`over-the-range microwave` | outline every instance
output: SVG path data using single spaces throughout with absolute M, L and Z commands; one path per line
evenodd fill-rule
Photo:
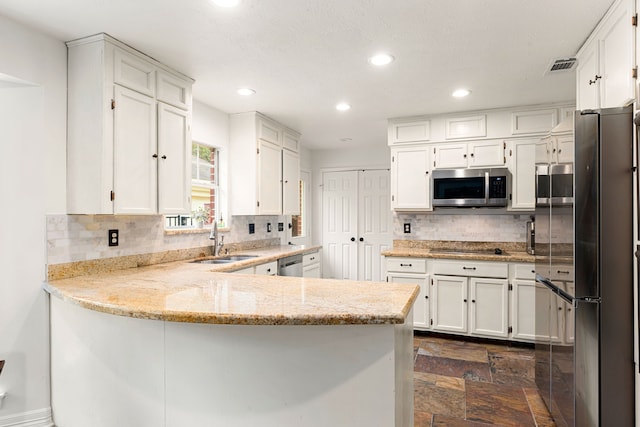
M 432 175 L 432 206 L 437 207 L 507 207 L 509 195 L 510 173 L 507 168 L 491 168 L 489 169 L 463 169 L 433 170 Z

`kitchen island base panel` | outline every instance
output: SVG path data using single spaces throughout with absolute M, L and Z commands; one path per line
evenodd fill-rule
M 268 427 L 290 425 L 352 427 L 378 425 L 405 427 L 413 426 L 413 347 L 411 313 L 404 324 L 392 325 L 249 326 L 181 323 L 116 316 L 86 309 L 51 297 L 52 389 L 54 420 L 60 427 L 93 426 L 146 426 L 223 425 L 229 427 L 256 425 Z

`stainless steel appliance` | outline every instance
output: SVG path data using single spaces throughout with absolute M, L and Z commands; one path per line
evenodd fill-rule
M 302 277 L 303 273 L 302 255 L 295 255 L 287 257 L 278 259 L 278 276 L 289 276 Z
M 573 204 L 573 164 L 543 164 L 536 166 L 536 176 L 535 180 L 536 186 L 536 204 L 544 206 L 548 206 L 552 200 L 555 205 L 569 205 Z
M 551 197 L 548 204 L 539 204 L 536 209 L 536 279 L 538 288 L 536 294 L 536 384 L 558 426 L 634 426 L 633 283 L 633 222 L 632 199 L 633 177 L 632 140 L 632 108 L 623 108 L 577 111 L 575 117 L 574 205 L 557 202 Z M 554 175 L 549 173 L 548 191 L 552 194 Z
M 507 206 L 509 193 L 510 174 L 507 168 L 492 168 L 490 169 L 462 169 L 436 170 L 432 172 L 432 207 L 502 207 Z

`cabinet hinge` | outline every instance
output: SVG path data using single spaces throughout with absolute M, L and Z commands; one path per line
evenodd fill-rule
M 511 291 L 513 290 L 513 285 L 511 284 L 508 285 L 508 290 Z
M 434 283 L 432 278 L 431 281 L 431 285 L 435 284 Z
M 393 194 L 391 197 L 391 201 L 395 201 L 395 197 Z
M 637 79 L 638 77 L 638 68 L 637 66 L 632 69 L 632 78 Z
M 257 201 L 257 207 L 261 206 L 260 205 L 259 201 Z
M 506 156 L 504 156 L 503 159 L 503 164 L 506 164 Z
M 112 110 L 115 109 L 115 100 L 113 99 L 111 99 L 111 108 Z
M 110 200 L 113 201 L 114 201 L 115 197 L 115 193 L 114 191 L 110 191 Z
M 507 150 L 506 149 L 506 143 L 507 142 L 503 141 L 503 149 Z
M 395 156 L 392 156 L 391 162 L 393 162 L 391 163 L 395 162 Z
M 261 153 L 260 152 L 258 147 L 257 150 L 257 154 Z
M 430 325 L 433 325 L 433 319 L 430 319 Z
M 513 155 L 513 150 L 510 150 L 509 152 L 509 156 L 512 157 Z
M 637 13 L 633 15 L 631 19 L 632 26 L 638 26 L 638 15 Z
M 512 195 L 510 192 L 509 196 L 509 200 L 512 201 Z
M 513 333 L 513 328 L 514 327 L 510 326 L 508 328 L 508 333 Z
M 434 160 L 433 165 L 434 169 L 436 167 L 436 163 Z

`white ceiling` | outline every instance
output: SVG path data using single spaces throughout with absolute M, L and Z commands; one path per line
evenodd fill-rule
M 382 146 L 386 144 L 386 118 L 573 100 L 575 96 L 574 72 L 545 76 L 545 71 L 552 59 L 574 55 L 611 4 L 611 0 L 245 0 L 236 9 L 220 9 L 207 0 L 1 0 L 0 13 L 66 41 L 101 32 L 105 32 L 195 79 L 194 98 L 227 113 L 257 110 L 301 132 L 303 145 L 312 149 L 367 145 Z M 397 60 L 381 70 L 369 64 L 366 58 L 379 51 L 391 52 Z M 474 91 L 466 99 L 454 99 L 449 94 L 461 85 Z M 236 88 L 246 85 L 256 90 L 256 94 L 248 98 L 237 95 Z M 349 112 L 337 112 L 334 107 L 338 101 L 347 101 L 353 106 Z M 340 142 L 341 138 L 351 138 L 350 143 Z

